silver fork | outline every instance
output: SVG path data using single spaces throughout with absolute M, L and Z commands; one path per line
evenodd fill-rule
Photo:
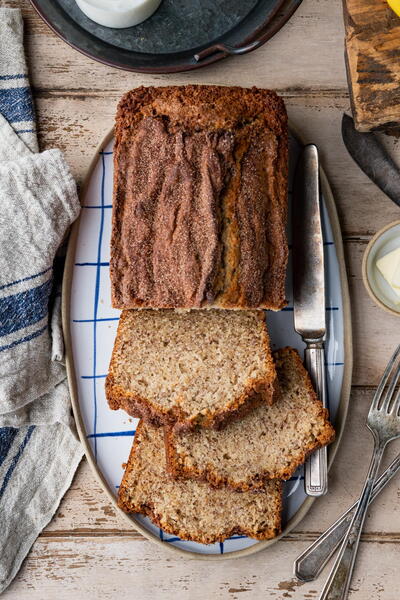
M 400 389 L 395 390 L 400 378 L 400 344 L 392 356 L 387 366 L 374 396 L 367 419 L 367 426 L 374 436 L 374 450 L 365 483 L 355 512 L 332 570 L 323 589 L 320 600 L 343 600 L 347 597 L 359 544 L 361 534 L 369 502 L 385 447 L 391 441 L 400 436 Z
M 294 573 L 297 578 L 302 581 L 311 581 L 317 578 L 319 574 L 330 558 L 342 541 L 347 531 L 355 510 L 358 504 L 358 500 L 344 513 L 302 553 L 299 555 L 294 564 Z M 371 504 L 389 482 L 400 470 L 400 453 L 375 482 L 369 505 Z

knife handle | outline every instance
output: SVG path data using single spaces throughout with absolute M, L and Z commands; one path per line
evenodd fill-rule
M 321 496 L 327 493 L 328 488 L 327 473 L 327 448 L 323 447 L 311 454 L 305 465 L 305 480 L 304 482 L 306 494 L 312 496 Z M 327 404 L 326 399 L 325 355 L 323 342 L 307 344 L 304 355 L 305 361 L 305 365 L 308 371 L 316 393 L 325 408 Z

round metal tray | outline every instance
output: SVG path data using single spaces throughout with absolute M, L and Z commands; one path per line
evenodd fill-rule
M 82 13 L 74 0 L 31 0 L 32 5 L 53 31 L 69 44 L 84 54 L 104 64 L 131 71 L 151 73 L 169 73 L 195 69 L 215 62 L 230 55 L 243 54 L 258 48 L 278 32 L 301 4 L 302 0 L 221 0 L 163 0 L 158 10 L 148 20 L 134 27 L 123 29 L 107 28 L 96 24 Z

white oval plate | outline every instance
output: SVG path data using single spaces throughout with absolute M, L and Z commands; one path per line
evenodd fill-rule
M 75 226 L 70 239 L 63 288 L 63 320 L 67 351 L 67 366 L 75 416 L 80 436 L 90 463 L 115 505 L 117 492 L 123 473 L 123 465 L 129 455 L 137 422 L 122 411 L 111 411 L 106 402 L 104 385 L 118 324 L 119 312 L 111 307 L 109 271 L 113 170 L 113 136 L 112 131 L 105 139 L 91 165 L 82 199 L 83 208 L 79 224 Z M 330 415 L 337 431 L 337 439 L 330 449 L 330 464 L 338 444 L 345 421 L 349 396 L 352 364 L 350 312 L 341 237 L 334 201 L 326 178 L 321 171 L 323 202 L 323 224 L 327 291 L 326 304 L 328 329 L 326 344 L 327 379 Z M 207 545 L 184 541 L 163 532 L 142 515 L 126 516 L 145 536 L 187 555 L 208 558 L 227 558 L 252 553 L 273 543 L 279 538 L 262 542 L 236 535 L 222 543 Z M 294 330 L 291 281 L 291 265 L 289 260 L 287 287 L 288 307 L 278 313 L 269 313 L 267 317 L 273 348 L 290 345 L 302 352 L 304 345 Z M 303 467 L 285 485 L 282 536 L 294 527 L 310 508 L 314 498 L 305 496 L 303 485 Z M 290 197 L 294 170 L 300 146 L 297 138 L 291 137 L 289 187 Z

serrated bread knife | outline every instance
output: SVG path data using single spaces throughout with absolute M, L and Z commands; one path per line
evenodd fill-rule
M 303 148 L 296 169 L 293 194 L 293 285 L 294 307 L 294 326 L 305 342 L 306 348 L 304 353 L 305 365 L 309 373 L 316 392 L 325 407 L 326 403 L 326 388 L 324 339 L 326 331 L 324 251 L 321 221 L 319 181 L 319 160 L 317 147 L 311 143 Z M 311 496 L 321 496 L 327 493 L 327 449 L 324 447 L 314 452 L 305 463 L 305 492 Z

